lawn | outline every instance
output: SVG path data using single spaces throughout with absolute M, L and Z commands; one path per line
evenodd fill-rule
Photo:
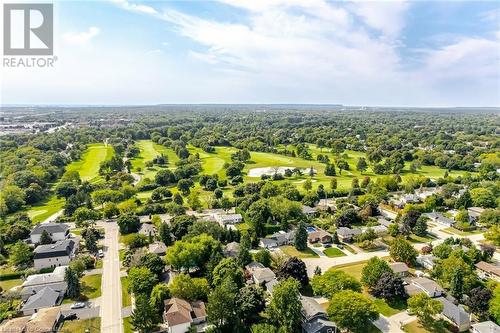
M 87 181 L 96 182 L 100 180 L 100 178 L 98 174 L 101 161 L 102 162 L 110 159 L 113 157 L 114 151 L 111 145 L 106 145 L 103 143 L 98 143 L 94 144 L 88 144 L 87 149 L 80 160 L 73 162 L 66 167 L 66 171 L 77 171 L 83 181 Z
M 308 248 L 306 250 L 302 251 L 298 251 L 295 247 L 291 246 L 283 246 L 279 248 L 281 249 L 281 251 L 287 255 L 292 257 L 305 258 L 317 258 L 320 256 L 319 255 L 315 253 L 312 249 Z
M 462 236 L 468 236 L 482 233 L 482 231 L 480 230 L 466 231 L 462 231 L 457 229 L 453 227 L 448 227 L 441 230 L 447 233 L 454 234 Z
M 323 253 L 327 256 L 331 258 L 336 257 L 338 257 L 345 256 L 345 255 L 342 251 L 337 248 L 332 247 L 324 250 Z
M 134 330 L 131 323 L 131 319 L 130 317 L 127 317 L 123 318 L 123 323 L 124 333 L 133 333 L 134 331 Z
M 65 202 L 63 198 L 57 198 L 56 195 L 50 195 L 46 201 L 43 201 L 37 204 L 32 206 L 27 212 L 28 215 L 33 222 L 34 223 L 42 222 L 63 208 Z
M 360 263 L 352 264 L 336 266 L 331 269 L 337 270 L 341 270 L 357 279 L 359 282 L 361 279 L 361 275 L 362 269 L 366 264 L 366 262 L 362 262 Z
M 121 282 L 122 294 L 122 307 L 126 307 L 131 306 L 131 297 L 128 291 L 128 285 L 129 285 L 128 281 L 128 277 L 125 276 L 120 278 Z
M 19 286 L 23 283 L 23 280 L 19 279 L 14 279 L 10 280 L 0 281 L 0 288 L 5 291 L 7 291 L 14 287 Z
M 63 303 L 71 303 L 75 301 L 84 301 L 96 298 L 101 296 L 101 288 L 102 274 L 95 274 L 93 275 L 89 275 L 83 276 L 80 280 L 80 296 L 76 299 L 65 298 Z
M 378 311 L 379 312 L 383 315 L 387 317 L 394 315 L 403 311 L 406 310 L 407 306 L 406 302 L 402 301 L 394 302 L 389 304 L 386 300 L 378 298 L 373 298 L 376 307 Z
M 454 331 L 448 329 L 448 324 L 443 320 L 434 321 L 431 323 L 426 327 L 425 327 L 417 320 L 415 320 L 408 324 L 403 327 L 404 332 L 411 333 L 450 333 Z
M 428 234 L 424 237 L 419 236 L 414 234 L 411 234 L 408 240 L 413 243 L 427 243 L 431 242 L 437 238 Z
M 155 175 L 162 167 L 155 165 L 154 167 L 148 168 L 145 166 L 146 162 L 151 161 L 156 157 L 162 154 L 168 158 L 168 163 L 165 167 L 171 168 L 175 168 L 175 164 L 179 159 L 173 150 L 164 146 L 157 144 L 150 140 L 139 140 L 136 145 L 140 150 L 140 154 L 136 157 L 131 160 L 132 167 L 132 171 L 137 173 L 144 177 L 152 179 Z
M 88 328 L 89 332 L 100 332 L 101 321 L 100 317 L 93 318 L 82 320 L 64 321 L 62 328 L 59 332 L 64 333 L 85 333 Z

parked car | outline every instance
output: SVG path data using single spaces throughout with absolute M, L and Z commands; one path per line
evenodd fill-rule
M 69 314 L 65 316 L 64 315 L 64 320 L 74 320 L 78 319 L 78 315 L 77 317 L 76 313 L 73 313 Z
M 99 258 L 103 258 L 104 256 L 104 254 L 101 248 L 100 250 L 99 248 L 98 253 Z
M 330 248 L 333 246 L 330 244 L 325 244 L 324 247 L 326 248 Z
M 75 302 L 77 303 L 73 303 L 70 307 L 72 309 L 78 309 L 85 308 L 86 304 L 82 302 Z
M 339 249 L 343 249 L 345 247 L 341 244 L 337 244 L 337 246 Z

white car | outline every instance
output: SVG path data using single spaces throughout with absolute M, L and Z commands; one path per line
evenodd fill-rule
M 104 254 L 102 250 L 100 249 L 99 248 L 98 253 L 99 258 L 103 258 L 104 256 Z
M 78 302 L 73 304 L 69 307 L 72 309 L 78 309 L 85 308 L 86 304 L 82 302 Z

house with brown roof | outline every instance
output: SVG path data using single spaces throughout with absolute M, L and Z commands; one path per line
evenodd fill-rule
M 409 267 L 405 264 L 407 263 L 399 262 L 389 263 L 390 268 L 392 269 L 395 274 L 401 277 L 405 277 L 409 275 Z
M 179 298 L 173 298 L 165 300 L 165 309 L 163 315 L 164 322 L 167 324 L 167 331 L 170 333 L 183 333 L 188 332 L 191 325 L 196 325 L 206 321 L 206 314 L 205 305 L 203 301 L 188 302 Z
M 311 243 L 315 243 L 319 242 L 324 243 L 328 243 L 332 242 L 332 235 L 324 230 L 320 229 L 316 230 L 308 233 L 308 241 Z
M 60 307 L 53 307 L 40 309 L 37 312 L 30 316 L 26 316 L 4 321 L 0 326 L 0 333 L 12 333 L 16 332 L 23 333 L 50 333 L 57 332 L 63 318 Z
M 482 261 L 474 265 L 476 266 L 477 272 L 479 276 L 480 277 L 484 279 L 492 279 L 497 281 L 500 282 L 500 266 L 498 266 Z

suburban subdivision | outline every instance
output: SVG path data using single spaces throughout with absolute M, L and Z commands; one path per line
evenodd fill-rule
M 0 332 L 164 332 L 173 333 L 200 332 L 303 333 L 350 332 L 453 332 L 500 333 L 500 150 L 498 110 L 466 109 L 377 108 L 332 106 L 157 106 L 141 107 L 3 107 L 0 143 Z

